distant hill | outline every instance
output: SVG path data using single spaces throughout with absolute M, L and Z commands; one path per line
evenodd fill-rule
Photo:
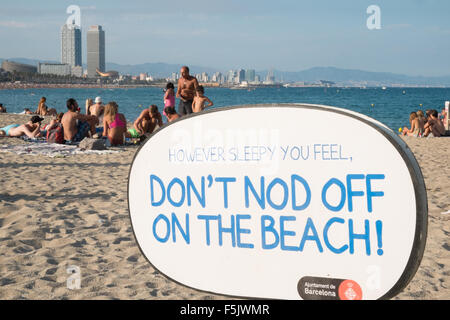
M 359 70 L 341 69 L 333 67 L 315 67 L 303 71 L 293 72 L 282 72 L 275 70 L 274 75 L 277 79 L 281 79 L 286 82 L 294 82 L 298 81 L 313 82 L 321 80 L 334 81 L 332 82 L 350 84 L 353 82 L 367 82 L 368 85 L 382 84 L 389 85 L 395 84 L 418 85 L 441 85 L 450 86 L 450 76 L 436 77 L 410 76 L 406 75 L 382 72 L 372 72 Z M 267 71 L 259 72 L 259 74 L 263 75 L 267 74 Z
M 316 67 L 301 71 L 290 72 L 274 70 L 273 72 L 277 81 L 292 82 L 315 82 L 321 80 L 333 81 L 340 84 L 365 83 L 368 85 L 391 85 L 395 84 L 414 85 L 445 86 L 450 86 L 450 76 L 435 77 L 413 76 L 383 72 L 372 72 L 359 70 L 343 69 L 332 67 Z M 138 75 L 141 73 L 147 73 L 155 78 L 167 78 L 174 72 L 179 72 L 182 64 L 152 63 L 148 63 L 132 65 L 124 65 L 108 62 L 107 61 L 106 66 L 107 71 L 114 70 L 122 74 Z M 226 71 L 208 67 L 194 66 L 189 66 L 191 74 L 198 74 L 205 72 L 211 75 L 218 71 L 225 73 Z M 39 62 L 58 63 L 58 61 L 27 59 L 25 58 L 9 58 L 8 60 L 26 64 L 35 65 Z M 268 71 L 263 69 L 262 71 L 255 72 L 263 79 L 264 79 Z M 0 64 L 4 59 L 0 59 Z M 86 69 L 86 64 L 82 66 Z

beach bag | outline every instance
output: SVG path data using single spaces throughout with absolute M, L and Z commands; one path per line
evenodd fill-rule
M 47 130 L 47 134 L 46 139 L 48 143 L 53 143 L 64 144 L 64 137 L 63 128 L 61 124 L 57 124 L 57 126 L 49 130 Z

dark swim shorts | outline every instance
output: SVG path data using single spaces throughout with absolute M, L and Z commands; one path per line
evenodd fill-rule
M 72 142 L 79 142 L 81 141 L 87 136 L 90 129 L 90 126 L 88 122 L 82 121 L 78 121 L 77 128 L 78 129 L 76 134 L 75 135 L 72 140 Z
M 184 101 L 180 99 L 179 105 L 178 108 L 178 112 L 180 115 L 184 115 L 193 113 L 192 108 L 192 106 L 193 100 L 190 100 Z

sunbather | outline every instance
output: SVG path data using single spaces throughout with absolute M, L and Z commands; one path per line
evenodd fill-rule
M 403 135 L 405 135 L 419 137 L 420 129 L 419 124 L 419 120 L 416 112 L 411 112 L 409 122 L 410 120 L 411 129 L 409 129 L 406 127 L 403 128 Z
M 38 116 L 34 116 L 26 123 L 21 125 L 17 124 L 12 124 L 2 128 L 0 128 L 0 137 L 17 137 L 26 136 L 30 138 L 35 138 L 41 136 L 40 127 L 41 122 L 45 119 Z
M 438 117 L 438 113 L 437 110 L 432 110 L 429 114 L 428 121 L 424 126 L 425 130 L 424 136 L 427 137 L 440 137 L 445 135 L 445 128 L 442 122 Z
M 89 131 L 91 135 L 95 134 L 95 126 L 98 122 L 98 118 L 93 115 L 86 115 L 78 113 L 78 102 L 74 99 L 69 99 L 67 102 L 67 106 L 68 110 L 63 116 L 61 120 L 64 130 L 64 139 L 69 142 L 79 142 L 89 135 Z
M 105 107 L 104 111 L 103 126 L 103 136 L 108 138 L 112 146 L 117 145 L 122 145 L 124 142 L 124 137 L 131 138 L 131 134 L 127 130 L 127 126 L 126 119 L 124 115 L 118 112 L 118 106 L 116 102 L 109 102 Z

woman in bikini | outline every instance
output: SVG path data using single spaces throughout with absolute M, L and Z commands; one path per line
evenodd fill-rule
M 103 123 L 104 130 L 102 135 L 108 138 L 112 146 L 118 145 L 122 145 L 124 142 L 124 137 L 132 138 L 130 137 L 132 136 L 128 133 L 126 119 L 124 115 L 118 112 L 118 106 L 116 102 L 109 102 L 105 107 Z

